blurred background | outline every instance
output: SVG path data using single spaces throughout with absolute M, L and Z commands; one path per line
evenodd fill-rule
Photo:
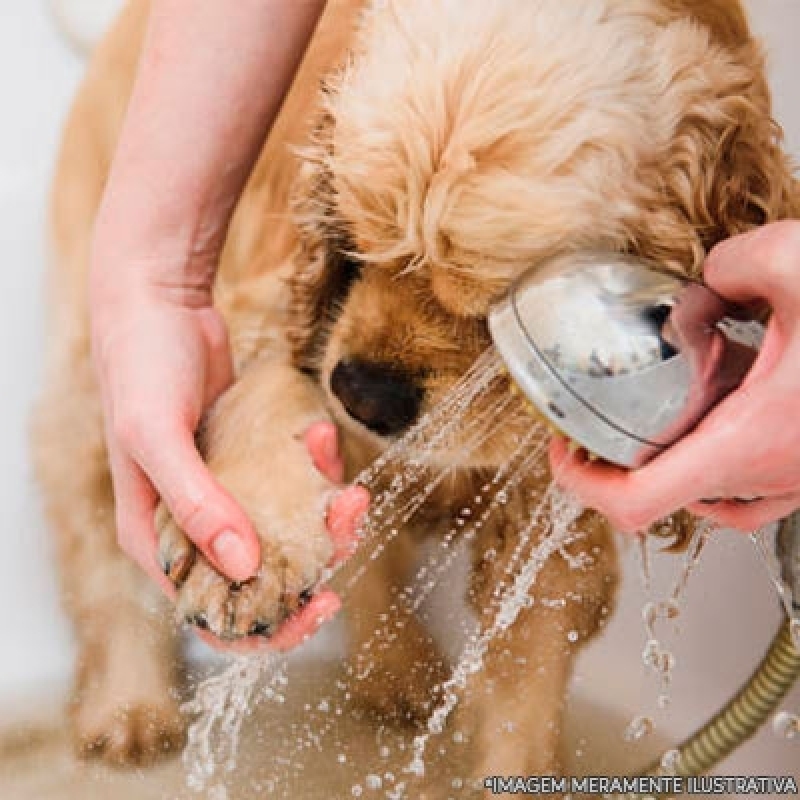
M 119 5 L 118 0 L 12 1 L 0 3 L 0 94 L 6 106 L 0 137 L 0 250 L 5 262 L 0 272 L 0 367 L 4 376 L 0 393 L 0 542 L 0 719 L 11 721 L 27 707 L 30 699 L 60 698 L 68 684 L 72 656 L 70 634 L 59 608 L 48 539 L 31 473 L 26 442 L 27 418 L 40 376 L 43 329 L 42 284 L 48 253 L 45 224 L 48 183 L 61 125 L 85 64 L 73 42 L 94 35 Z M 574 692 L 624 717 L 650 712 L 665 735 L 680 738 L 704 721 L 731 695 L 759 660 L 779 621 L 778 605 L 762 565 L 746 538 L 732 534 L 715 537 L 690 583 L 677 631 L 666 641 L 677 657 L 670 709 L 663 711 L 655 707 L 659 688 L 641 664 L 641 652 L 646 636 L 641 620 L 641 607 L 651 596 L 642 589 L 636 552 L 626 553 L 626 578 L 618 609 L 605 635 L 582 655 Z M 800 0 L 750 0 L 752 22 L 767 44 L 777 118 L 784 126 L 791 151 L 800 156 L 800 98 L 796 78 L 800 71 L 797 33 L 800 29 Z M 766 729 L 718 770 L 722 774 L 800 774 L 800 739 L 785 741 Z M 654 559 L 655 585 L 668 588 L 678 571 L 678 560 L 664 555 Z M 68 38 L 54 20 L 53 7 L 71 4 L 79 25 Z M 800 714 L 800 688 L 796 688 L 783 707 Z

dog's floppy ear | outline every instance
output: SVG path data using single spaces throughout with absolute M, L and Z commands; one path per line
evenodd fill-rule
M 677 94 L 672 106 L 681 109 L 681 117 L 664 163 L 650 165 L 644 172 L 642 183 L 648 187 L 641 208 L 645 209 L 634 237 L 641 253 L 698 275 L 707 252 L 719 241 L 763 224 L 798 215 L 800 196 L 790 160 L 782 146 L 782 131 L 773 118 L 762 53 L 757 43 L 750 40 L 733 49 L 711 45 L 706 61 L 682 88 L 679 82 L 667 90 Z
M 719 141 L 712 149 L 707 203 L 711 222 L 704 243 L 707 250 L 719 241 L 757 226 L 796 215 L 798 208 L 798 187 L 790 160 L 782 146 L 782 131 L 770 115 L 768 101 L 754 107 L 747 97 L 729 97 L 723 105 L 725 116 L 730 120 L 721 127 Z
M 293 214 L 300 233 L 300 247 L 290 281 L 290 300 L 288 336 L 293 364 L 305 372 L 316 372 L 331 325 L 352 282 L 358 275 L 359 267 L 348 232 L 337 216 L 332 177 L 328 163 L 328 138 L 332 120 L 324 116 L 309 147 L 300 152 L 302 163 L 292 191 Z

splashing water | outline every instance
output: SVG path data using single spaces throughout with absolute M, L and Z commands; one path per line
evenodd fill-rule
M 460 516 L 439 542 L 438 550 L 418 570 L 411 582 L 398 592 L 394 601 L 387 611 L 387 618 L 382 626 L 377 627 L 345 666 L 344 670 L 349 680 L 337 686 L 344 696 L 353 688 L 352 683 L 364 679 L 370 668 L 369 653 L 383 642 L 393 639 L 404 625 L 403 621 L 394 619 L 398 613 L 406 620 L 419 609 L 452 564 L 457 554 L 456 548 L 451 547 L 457 536 L 461 541 L 471 541 L 489 517 L 503 503 L 503 499 L 522 479 L 528 475 L 544 453 L 546 442 L 541 425 L 534 425 L 529 433 L 524 436 L 504 467 L 498 470 L 493 479 L 482 486 L 475 498 L 476 503 L 482 510 L 473 514 L 471 509 L 463 509 Z M 317 744 L 335 727 L 335 717 L 330 716 L 325 720 L 310 718 L 304 722 L 305 736 L 288 757 L 294 759 L 312 736 Z M 457 525 L 466 510 L 470 510 L 469 521 L 463 526 Z M 368 665 L 359 669 L 360 660 Z
M 359 562 L 344 576 L 343 599 L 378 558 L 382 558 L 401 529 L 444 482 L 451 478 L 480 446 L 510 422 L 510 415 L 520 413 L 509 396 L 479 413 L 473 403 L 501 373 L 501 363 L 493 351 L 483 355 L 446 398 L 354 480 L 372 490 L 373 501 L 360 530 Z M 412 579 L 394 593 L 391 606 L 371 635 L 343 665 L 343 675 L 321 701 L 308 704 L 301 720 L 290 725 L 294 743 L 273 760 L 282 765 L 299 765 L 309 751 L 321 752 L 321 743 L 345 715 L 356 683 L 364 678 L 374 650 L 393 640 L 452 566 L 458 553 L 457 542 L 473 541 L 483 526 L 508 500 L 519 483 L 540 468 L 549 436 L 544 426 L 526 414 L 527 434 L 519 436 L 515 448 L 504 465 L 476 491 L 473 499 L 453 517 L 451 526 L 437 539 L 435 551 L 420 565 Z M 419 771 L 429 738 L 441 732 L 470 675 L 480 670 L 491 639 L 509 629 L 528 602 L 528 593 L 548 558 L 558 553 L 573 568 L 583 568 L 585 561 L 564 549 L 582 535 L 570 528 L 581 510 L 551 486 L 542 495 L 537 508 L 522 531 L 507 568 L 508 580 L 495 587 L 490 605 L 495 617 L 489 629 L 470 638 L 450 678 L 440 686 L 444 699 L 428 720 L 426 732 L 414 739 L 410 771 Z M 195 715 L 184 757 L 190 787 L 196 791 L 206 790 L 218 800 L 225 800 L 224 774 L 235 767 L 240 732 L 245 716 L 263 699 L 282 703 L 287 682 L 286 662 L 272 658 L 255 660 L 239 658 L 220 674 L 204 681 L 186 710 Z M 372 770 L 347 789 L 355 797 L 380 791 L 387 797 L 404 798 L 407 785 L 391 772 Z M 530 539 L 549 525 L 549 534 L 535 544 Z M 381 760 L 389 757 L 390 747 L 380 746 Z M 339 752 L 338 764 L 349 763 L 345 752 Z M 326 582 L 340 570 L 339 566 L 323 576 Z M 562 607 L 567 600 L 559 598 L 552 601 Z M 440 457 L 443 452 L 452 462 Z
M 237 657 L 224 671 L 205 680 L 197 686 L 194 698 L 182 707 L 181 711 L 196 716 L 188 729 L 188 740 L 183 755 L 183 761 L 187 774 L 187 785 L 193 791 L 200 792 L 206 789 L 214 800 L 226 800 L 227 795 L 224 784 L 209 785 L 216 775 L 218 762 L 229 772 L 235 768 L 241 729 L 245 716 L 252 711 L 256 702 L 262 698 L 281 703 L 284 699 L 281 690 L 287 681 L 284 659 L 274 656 L 261 657 Z M 255 697 L 257 684 L 265 677 L 268 681 L 259 698 Z
M 493 624 L 470 641 L 449 679 L 442 686 L 444 698 L 428 720 L 425 732 L 415 737 L 413 744 L 413 757 L 406 770 L 415 775 L 423 775 L 425 750 L 430 737 L 441 733 L 448 718 L 457 704 L 460 691 L 466 687 L 468 678 L 482 668 L 485 655 L 491 642 L 511 626 L 527 603 L 529 593 L 540 571 L 548 559 L 581 536 L 571 526 L 581 513 L 581 507 L 563 494 L 552 484 L 536 508 L 528 525 L 520 534 L 520 541 L 508 567 L 509 576 L 522 558 L 522 554 L 532 535 L 541 523 L 541 514 L 546 505 L 550 505 L 552 529 L 539 544 L 535 545 L 510 586 L 504 590 L 501 584 L 493 591 L 498 604 Z
M 664 753 L 660 761 L 660 768 L 665 775 L 668 776 L 677 775 L 680 768 L 682 759 L 680 751 L 676 749 L 671 749 Z
M 717 529 L 716 523 L 705 520 L 697 521 L 695 531 L 683 557 L 682 569 L 674 585 L 671 595 L 671 602 L 676 605 L 683 595 L 688 584 L 690 578 L 699 562 L 701 554 L 707 543 Z
M 374 561 L 381 557 L 402 526 L 419 510 L 435 489 L 459 467 L 459 462 L 431 472 L 434 457 L 443 449 L 452 456 L 451 439 L 458 433 L 460 460 L 464 461 L 503 425 L 508 423 L 507 407 L 513 402 L 510 395 L 480 415 L 473 412 L 469 424 L 464 424 L 465 413 L 503 370 L 498 356 L 491 350 L 479 358 L 446 398 L 356 478 L 353 482 L 376 487 L 387 472 L 392 477 L 387 486 L 374 493 L 370 510 L 360 529 L 361 551 L 367 553 L 365 563 L 348 578 L 344 591 L 351 589 Z M 195 698 L 184 706 L 185 711 L 194 715 L 184 756 L 188 786 L 195 791 L 209 790 L 222 800 L 225 796 L 224 784 L 210 785 L 218 777 L 218 763 L 228 772 L 235 767 L 240 731 L 245 717 L 263 698 L 282 703 L 287 678 L 285 661 L 272 658 L 237 658 L 228 668 L 198 685 Z M 418 570 L 414 583 L 400 592 L 391 610 L 410 613 L 416 611 L 454 560 L 455 548 L 449 547 L 454 541 L 473 537 L 508 492 L 533 468 L 544 452 L 543 427 L 531 423 L 529 435 L 523 437 L 508 462 L 475 497 L 478 508 L 464 508 L 439 545 L 444 557 L 435 554 Z M 294 753 L 318 744 L 342 711 L 341 705 L 330 707 L 327 701 L 308 716 L 312 719 L 326 713 L 328 720 L 322 727 L 306 722 Z M 350 695 L 347 682 L 338 683 L 339 694 L 346 701 Z M 338 567 L 322 576 L 326 582 L 338 571 Z M 386 637 L 386 626 L 372 637 Z M 351 665 L 347 671 L 351 679 L 358 678 Z M 369 649 L 372 640 L 362 645 L 362 652 Z M 256 688 L 264 679 L 267 683 L 261 691 Z
M 649 716 L 637 716 L 630 722 L 623 735 L 626 742 L 635 742 L 651 734 L 655 728 L 653 721 Z
M 667 624 L 675 621 L 681 614 L 680 602 L 690 579 L 699 561 L 703 549 L 716 528 L 713 523 L 706 521 L 697 521 L 694 533 L 683 557 L 682 565 L 667 599 L 647 602 L 642 610 L 642 619 L 646 632 L 646 638 L 641 655 L 643 664 L 660 679 L 661 686 L 657 702 L 660 709 L 666 709 L 670 703 L 669 691 L 676 662 L 674 655 L 663 643 L 660 628 Z M 642 536 L 641 551 L 641 561 L 643 572 L 647 577 L 645 587 L 650 589 L 649 572 L 649 558 L 647 546 Z
M 750 539 L 754 545 L 759 557 L 766 569 L 772 584 L 785 610 L 787 617 L 790 621 L 790 632 L 794 646 L 800 653 L 800 611 L 794 607 L 793 600 L 788 587 L 784 582 L 781 575 L 780 568 L 776 566 L 770 554 L 770 549 L 766 541 L 769 531 L 767 527 L 750 534 Z
M 787 711 L 781 711 L 774 716 L 772 723 L 773 732 L 781 738 L 789 740 L 800 738 L 800 716 L 791 713 Z

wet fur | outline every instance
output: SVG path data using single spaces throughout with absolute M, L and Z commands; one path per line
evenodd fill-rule
M 311 507 L 325 490 L 296 437 L 310 419 L 332 414 L 342 430 L 351 475 L 386 445 L 347 416 L 327 385 L 336 362 L 354 357 L 395 365 L 419 382 L 429 411 L 488 345 L 485 312 L 516 275 L 551 253 L 584 247 L 633 251 L 695 276 L 709 247 L 726 236 L 797 213 L 795 184 L 771 113 L 760 48 L 750 37 L 742 10 L 734 0 L 499 0 L 495 2 L 392 0 L 362 14 L 359 2 L 332 1 L 236 213 L 220 268 L 216 299 L 230 326 L 239 378 L 209 417 L 203 433 L 210 465 L 261 522 L 266 554 L 265 582 L 279 581 L 257 612 L 277 622 L 328 558 L 319 524 L 280 527 L 278 521 Z M 170 612 L 115 546 L 113 504 L 97 393 L 90 365 L 85 287 L 91 226 L 125 108 L 146 19 L 147 2 L 133 0 L 94 57 L 65 130 L 52 201 L 56 258 L 46 385 L 35 415 L 33 444 L 48 515 L 56 538 L 65 604 L 74 621 L 79 645 L 74 714 L 76 742 L 119 763 L 149 759 L 181 739 L 183 724 L 171 696 L 177 651 Z M 591 513 L 581 521 L 587 538 L 576 547 L 593 557 L 592 569 L 571 571 L 562 557 L 551 558 L 535 588 L 542 597 L 580 596 L 560 611 L 538 604 L 523 612 L 511 633 L 493 645 L 484 670 L 469 689 L 461 721 L 478 743 L 475 776 L 558 771 L 558 731 L 575 649 L 598 629 L 612 602 L 616 563 L 607 524 Z M 444 675 L 442 660 L 422 626 L 411 621 L 405 645 L 384 652 L 362 693 L 376 707 L 410 717 L 426 714 L 432 697 L 429 687 Z M 545 478 L 529 478 L 475 542 L 469 601 L 481 616 Z M 414 534 L 438 535 L 488 472 L 505 462 L 528 418 L 512 413 L 503 434 L 487 442 L 433 500 Z M 354 610 L 353 645 L 372 632 L 389 601 L 387 586 L 405 578 L 415 550 L 409 535 L 362 580 L 347 604 Z M 179 606 L 186 615 L 227 602 L 229 586 L 189 552 L 180 532 L 162 515 L 163 547 L 189 560 Z M 501 382 L 470 411 L 489 409 L 509 390 Z M 262 480 L 267 452 L 293 465 Z M 239 612 L 240 634 L 253 622 L 250 605 Z M 441 463 L 457 457 L 458 441 L 452 441 Z M 279 414 L 281 429 L 257 423 Z M 492 561 L 481 556 L 490 547 L 500 554 Z M 581 635 L 575 645 L 565 635 L 574 629 Z

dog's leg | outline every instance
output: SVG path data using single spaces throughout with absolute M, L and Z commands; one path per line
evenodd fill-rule
M 351 643 L 351 661 L 358 676 L 355 686 L 358 699 L 386 718 L 405 723 L 418 723 L 425 720 L 435 706 L 437 697 L 436 688 L 447 676 L 445 658 L 439 651 L 433 639 L 415 615 L 407 610 L 408 599 L 401 601 L 401 592 L 411 576 L 416 547 L 410 531 L 402 530 L 380 558 L 371 563 L 346 597 Z M 369 557 L 367 553 L 355 557 L 356 567 L 360 558 Z
M 211 471 L 244 509 L 259 535 L 262 553 L 262 567 L 253 579 L 237 585 L 218 573 L 202 555 L 197 554 L 169 514 L 162 508 L 156 518 L 160 536 L 159 554 L 164 570 L 178 586 L 178 616 L 227 640 L 254 635 L 268 636 L 288 617 L 308 600 L 332 554 L 332 543 L 325 527 L 325 508 L 335 486 L 314 467 L 302 437 L 312 422 L 328 419 L 323 396 L 311 380 L 293 368 L 273 360 L 261 359 L 249 364 L 236 382 L 219 400 L 203 425 L 201 446 Z
M 560 773 L 559 744 L 566 695 L 574 656 L 579 646 L 596 631 L 604 615 L 608 613 L 615 583 L 615 553 L 605 523 L 594 514 L 584 514 L 575 525 L 585 537 L 566 548 L 573 561 L 572 567 L 559 552 L 550 557 L 538 575 L 530 594 L 533 603 L 521 611 L 514 625 L 492 642 L 483 667 L 467 690 L 463 710 L 465 725 L 472 730 L 478 753 L 473 777 L 480 780 L 489 775 L 555 775 Z M 511 584 L 507 572 L 509 557 L 519 539 L 509 519 L 476 542 L 471 600 L 481 618 L 482 627 L 491 626 L 498 608 L 492 597 L 498 584 Z M 490 560 L 483 556 L 490 547 L 497 555 Z M 575 557 L 586 562 L 576 565 Z
M 52 382 L 34 417 L 33 449 L 50 525 L 55 536 L 64 604 L 74 624 L 77 641 L 77 667 L 71 711 L 76 745 L 81 754 L 100 756 L 115 764 L 144 763 L 180 746 L 185 731 L 175 694 L 176 636 L 165 602 L 156 588 L 117 547 L 112 490 L 102 432 L 102 420 L 87 358 L 72 365 L 68 379 Z

